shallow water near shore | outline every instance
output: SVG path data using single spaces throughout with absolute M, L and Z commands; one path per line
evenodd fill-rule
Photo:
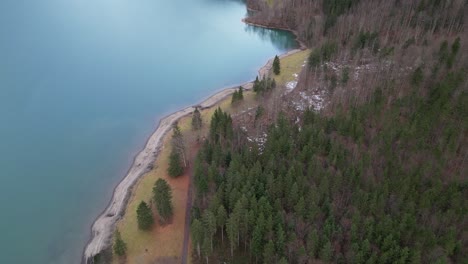
M 125 174 L 135 154 L 142 148 L 161 117 L 186 105 L 194 104 L 223 87 L 253 79 L 257 71 L 270 57 L 296 47 L 293 36 L 289 33 L 249 27 L 241 22 L 246 13 L 244 4 L 236 1 L 220 0 L 171 1 L 151 0 L 86 0 L 82 1 L 42 0 L 0 0 L 0 213 L 0 263 L 80 263 L 83 248 L 90 236 L 90 225 L 109 202 L 114 187 Z

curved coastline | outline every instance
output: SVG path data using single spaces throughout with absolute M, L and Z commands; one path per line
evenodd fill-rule
M 90 263 L 93 257 L 109 247 L 111 243 L 115 225 L 124 212 L 133 187 L 139 178 L 152 169 L 153 164 L 159 154 L 164 136 L 170 131 L 172 124 L 181 118 L 190 114 L 198 107 L 204 109 L 212 107 L 230 95 L 241 85 L 247 90 L 253 89 L 253 80 L 242 84 L 226 87 L 221 89 L 205 99 L 201 103 L 187 107 L 161 118 L 157 127 L 148 139 L 143 150 L 136 155 L 132 164 L 126 175 L 117 185 L 114 189 L 112 198 L 106 208 L 95 220 L 91 228 L 91 237 L 84 249 L 82 263 Z M 260 78 L 266 75 L 272 67 L 273 57 L 267 61 L 268 62 L 257 71 Z M 278 56 L 281 58 L 288 56 L 300 51 L 302 49 L 294 49 Z

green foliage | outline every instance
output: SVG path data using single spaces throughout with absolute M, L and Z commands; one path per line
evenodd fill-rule
M 201 114 L 198 108 L 199 107 L 196 107 L 193 113 L 192 118 L 191 124 L 192 126 L 192 130 L 197 130 L 201 129 L 202 125 L 202 121 Z
M 468 192 L 463 176 L 464 135 L 468 127 L 467 116 L 468 95 L 463 86 L 467 75 L 464 71 L 448 72 L 439 82 L 424 76 L 422 68 L 418 68 L 410 78 L 414 91 L 397 99 L 389 100 L 387 87 L 377 87 L 368 102 L 326 117 L 307 110 L 301 117 L 301 123 L 296 125 L 281 115 L 268 131 L 268 139 L 260 151 L 246 140 L 238 140 L 236 148 L 219 140 L 209 140 L 200 151 L 196 170 L 205 187 L 203 194 L 196 198 L 195 204 L 201 213 L 195 217 L 208 224 L 209 215 L 224 208 L 226 212 L 226 222 L 216 214 L 216 231 L 205 223 L 205 237 L 222 236 L 224 225 L 231 252 L 224 255 L 223 245 L 214 244 L 214 255 L 234 262 L 248 254 L 258 262 L 277 262 L 295 263 L 307 260 L 326 262 L 359 263 L 434 263 L 438 262 L 463 263 L 467 254 L 462 250 L 466 240 L 461 232 L 468 205 L 464 198 Z M 219 134 L 219 126 L 225 128 L 219 112 L 212 131 Z M 242 138 L 244 134 L 233 134 L 233 138 Z M 197 190 L 203 185 L 197 184 Z
M 173 126 L 173 133 L 171 142 L 172 150 L 169 159 L 168 174 L 172 177 L 177 177 L 183 174 L 184 168 L 186 163 L 185 152 L 185 146 L 183 137 L 179 127 L 176 122 Z
M 445 40 L 441 43 L 438 54 L 440 64 L 441 63 L 445 63 L 446 68 L 448 69 L 452 68 L 459 50 L 461 44 L 460 43 L 460 39 L 458 36 L 453 43 L 450 50 L 449 49 L 449 45 L 447 41 Z
M 199 219 L 194 219 L 192 222 L 191 227 L 190 227 L 192 243 L 194 243 L 196 246 L 198 255 L 200 256 L 201 252 L 201 246 L 203 241 L 204 233 L 203 227 L 201 221 L 197 220 Z
M 309 67 L 314 68 L 320 66 L 321 64 L 331 60 L 332 56 L 336 53 L 338 49 L 338 45 L 334 42 L 326 42 L 318 49 L 314 49 L 310 54 L 308 59 L 308 63 Z
M 147 204 L 146 202 L 142 201 L 139 205 L 137 209 L 137 216 L 138 228 L 142 230 L 147 230 L 151 229 L 154 223 L 154 221 L 151 209 Z
M 421 67 L 418 67 L 412 75 L 411 80 L 411 84 L 414 86 L 419 86 L 422 82 L 424 78 L 423 71 Z
M 324 0 L 323 3 L 322 8 L 323 6 L 323 11 L 326 17 L 325 25 L 324 26 L 324 35 L 326 35 L 329 29 L 335 25 L 338 17 L 348 11 L 351 7 L 359 2 L 359 0 Z
M 179 153 L 173 150 L 170 155 L 169 158 L 169 162 L 168 171 L 167 171 L 169 176 L 174 178 L 182 175 L 184 171 L 184 169 L 182 165 L 181 157 L 180 157 Z
M 239 90 L 235 90 L 232 96 L 231 104 L 234 104 L 238 102 L 243 100 L 243 87 L 241 86 L 237 89 Z
M 126 243 L 122 240 L 120 232 L 117 230 L 116 229 L 114 236 L 114 240 L 113 249 L 114 253 L 118 256 L 123 256 L 126 254 L 126 250 L 127 248 Z
M 363 49 L 367 47 L 369 48 L 375 53 L 377 52 L 379 48 L 379 44 L 378 33 L 376 32 L 364 32 L 360 31 L 355 40 L 353 48 L 354 50 Z
M 264 109 L 262 106 L 258 106 L 255 113 L 255 122 L 257 122 L 262 116 L 265 110 Z
M 169 185 L 166 180 L 159 178 L 155 183 L 153 190 L 153 200 L 156 206 L 157 212 L 160 217 L 162 222 L 166 222 L 173 214 L 172 195 L 172 191 Z
M 274 58 L 272 68 L 273 66 L 273 71 L 275 75 L 279 75 L 280 73 L 280 60 L 278 56 L 274 56 L 276 57 Z
M 256 94 L 260 94 L 261 95 L 266 93 L 270 91 L 276 87 L 276 83 L 275 79 L 269 77 L 265 78 L 265 76 L 261 79 L 263 80 L 259 80 L 257 76 L 256 80 L 254 82 L 253 86 L 253 90 Z

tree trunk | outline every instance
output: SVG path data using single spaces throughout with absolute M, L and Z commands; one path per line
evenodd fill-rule
M 223 227 L 225 226 L 221 226 L 222 232 L 221 231 L 222 237 L 222 244 L 224 244 L 224 236 Z

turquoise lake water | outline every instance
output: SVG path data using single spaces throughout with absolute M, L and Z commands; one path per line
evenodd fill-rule
M 215 0 L 1 0 L 0 5 L 0 258 L 0 263 L 38 264 L 47 263 L 80 263 L 83 248 L 90 235 L 90 227 L 93 221 L 109 202 L 114 187 L 125 174 L 134 156 L 142 147 L 162 116 L 187 105 L 196 103 L 222 87 L 254 79 L 257 71 L 270 57 L 296 47 L 290 33 L 248 27 L 240 21 L 246 14 L 245 6 L 240 2 Z

